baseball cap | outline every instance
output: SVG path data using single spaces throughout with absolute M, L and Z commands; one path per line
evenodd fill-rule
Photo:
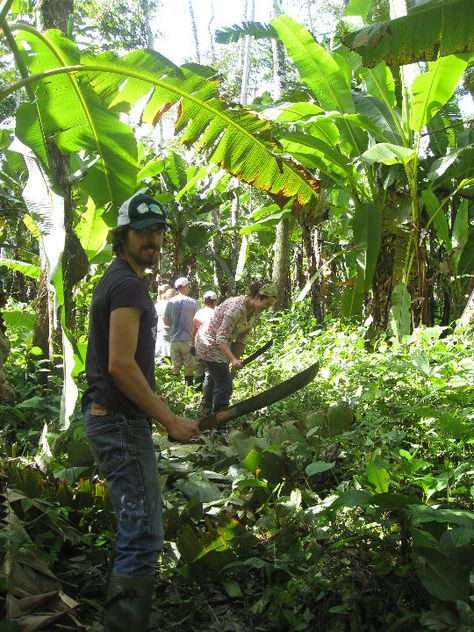
M 278 293 L 277 286 L 273 283 L 268 283 L 264 285 L 258 290 L 258 294 L 268 297 L 277 298 L 278 297 Z
M 117 226 L 130 226 L 131 228 L 139 230 L 155 224 L 160 224 L 166 226 L 166 216 L 163 207 L 160 203 L 150 196 L 142 193 L 136 193 L 124 202 L 121 206 L 118 213 Z
M 177 289 L 187 286 L 190 282 L 189 281 L 186 277 L 179 277 L 175 282 L 174 287 Z
M 217 294 L 213 291 L 208 291 L 204 293 L 203 297 L 204 299 L 217 300 Z

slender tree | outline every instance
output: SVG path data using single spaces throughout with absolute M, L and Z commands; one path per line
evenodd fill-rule
M 193 5 L 192 0 L 188 0 L 188 10 L 190 18 L 195 51 L 195 55 L 198 62 L 200 62 L 200 52 L 198 34 Z

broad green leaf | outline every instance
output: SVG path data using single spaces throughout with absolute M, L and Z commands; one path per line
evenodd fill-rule
M 417 548 L 415 554 L 422 559 L 424 563 L 416 565 L 417 573 L 422 583 L 428 592 L 443 601 L 454 602 L 459 600 L 466 601 L 470 593 L 470 582 L 469 584 L 470 569 L 468 565 L 461 566 L 452 556 L 447 556 L 440 552 L 429 548 Z
M 362 69 L 360 73 L 366 84 L 367 92 L 372 96 L 376 98 L 390 108 L 395 108 L 397 101 L 395 91 L 395 84 L 393 75 L 390 69 L 384 62 L 381 62 L 371 69 Z
M 205 158 L 240 179 L 266 192 L 282 207 L 291 199 L 295 211 L 304 209 L 306 213 L 317 209 L 319 182 L 307 172 L 291 160 L 278 155 L 278 146 L 272 135 L 271 123 L 236 105 L 226 103 L 217 91 L 219 80 L 210 78 L 213 73 L 210 69 L 192 64 L 183 66 L 177 70 L 161 56 L 150 51 L 136 51 L 122 58 L 107 56 L 103 64 L 97 64 L 97 60 L 89 60 L 95 64 L 86 75 L 99 96 L 110 99 L 110 104 L 121 107 L 125 104 L 131 106 L 144 97 L 149 97 L 143 108 L 142 119 L 155 125 L 171 105 L 179 105 L 176 131 L 181 135 L 180 140 L 185 146 L 192 146 L 203 154 Z M 187 183 L 182 181 L 180 189 Z
M 461 202 L 457 210 L 452 233 L 452 242 L 454 247 L 457 247 L 465 242 L 468 236 L 469 230 L 469 205 L 468 200 L 463 199 Z
M 458 509 L 450 509 L 436 508 L 425 505 L 418 504 L 410 507 L 409 513 L 411 518 L 415 524 L 419 524 L 433 522 L 460 526 L 470 528 L 474 527 L 474 512 Z
M 102 249 L 105 244 L 108 232 L 108 228 L 102 217 L 102 210 L 97 208 L 90 198 L 87 204 L 86 212 L 81 214 L 80 220 L 78 224 L 74 229 L 89 260 L 92 260 Z
M 34 314 L 29 313 L 17 310 L 8 310 L 4 309 L 2 312 L 2 317 L 8 327 L 16 329 L 21 329 L 32 332 L 34 331 L 35 323 L 36 318 Z
M 459 154 L 463 152 L 467 148 L 462 148 L 452 152 L 448 155 L 440 158 L 434 161 L 428 173 L 428 179 L 433 181 L 439 178 L 444 175 L 447 170 L 458 158 Z
M 334 468 L 335 462 L 330 463 L 322 461 L 318 461 L 309 464 L 305 469 L 305 471 L 308 476 L 312 476 L 316 474 L 324 472 Z
M 27 106 L 20 111 L 17 126 L 17 133 L 23 142 L 31 147 L 44 162 L 44 142 L 39 135 L 39 125 L 45 138 L 53 137 L 61 150 L 68 153 L 81 151 L 88 153 L 90 164 L 81 180 L 81 190 L 93 198 L 98 207 L 112 201 L 117 207 L 135 190 L 137 169 L 137 149 L 133 129 L 118 120 L 118 115 L 108 110 L 106 103 L 97 96 L 87 83 L 87 76 L 62 73 L 38 82 L 36 87 L 37 107 L 40 117 L 40 124 L 33 116 L 31 107 Z M 58 31 L 53 30 L 40 34 L 27 25 L 15 25 L 20 32 L 16 39 L 23 52 L 24 60 L 32 74 L 40 73 L 50 69 L 79 64 L 80 53 L 76 45 Z
M 40 119 L 38 115 L 38 103 L 33 104 L 26 102 L 20 105 L 16 112 L 16 133 L 18 138 L 26 145 L 32 149 L 46 171 L 49 169 L 49 161 L 46 146 L 46 141 Z
M 65 242 L 64 215 L 64 200 L 53 191 L 46 175 L 33 155 L 32 151 L 16 138 L 9 148 L 22 154 L 28 167 L 28 180 L 23 192 L 23 197 L 29 212 L 40 232 L 48 264 L 48 279 L 52 284 L 58 279 L 59 270 Z
M 164 170 L 165 166 L 165 159 L 159 159 L 157 160 L 153 160 L 147 163 L 139 172 L 137 176 L 137 180 L 140 181 L 146 178 L 152 178 L 160 174 Z
M 474 273 L 474 230 L 471 228 L 467 239 L 462 250 L 458 263 L 457 268 L 457 272 L 458 276 L 463 277 L 470 278 Z
M 21 409 L 32 409 L 37 408 L 40 404 L 44 403 L 44 401 L 43 397 L 39 396 L 34 396 L 34 397 L 24 400 L 18 403 L 17 402 L 17 407 Z
M 453 55 L 449 55 L 427 65 L 428 71 L 418 76 L 413 82 L 410 115 L 410 128 L 415 131 L 420 131 L 451 97 L 467 65 L 467 61 Z
M 328 110 L 335 110 L 342 113 L 355 113 L 354 105 L 350 90 L 350 86 L 341 70 L 329 52 L 317 43 L 312 35 L 305 28 L 287 15 L 272 19 L 271 24 L 287 49 L 300 74 L 302 80 L 308 85 L 323 109 Z
M 474 13 L 471 0 L 445 0 L 441 3 L 435 4 L 431 3 L 415 12 L 397 19 L 375 24 L 358 31 L 345 35 L 342 39 L 344 44 L 361 55 L 365 66 L 372 67 L 383 60 L 389 66 L 398 66 L 424 60 L 435 60 L 439 57 L 474 50 Z
M 20 272 L 25 276 L 32 278 L 38 279 L 40 276 L 40 270 L 39 266 L 24 262 L 20 261 L 16 261 L 5 259 L 0 259 L 0 265 L 9 269 Z
M 332 503 L 331 508 L 336 509 L 340 507 L 356 507 L 363 506 L 369 503 L 373 495 L 366 491 L 362 490 L 349 490 L 344 493 Z
M 275 119 L 279 122 L 292 122 L 299 121 L 306 118 L 317 116 L 324 113 L 324 110 L 320 107 L 313 103 L 303 102 L 298 102 L 285 107 Z
M 367 130 L 375 139 L 395 145 L 401 145 L 402 142 L 401 127 L 398 122 L 398 113 L 374 97 L 361 94 L 354 94 L 354 100 L 358 114 L 357 118 L 353 115 L 349 115 L 351 119 L 358 125 Z
M 377 494 L 378 493 L 384 493 L 388 492 L 389 484 L 391 480 L 387 470 L 382 466 L 378 465 L 375 461 L 370 461 L 367 465 L 366 469 L 367 479 L 373 486 Z
M 343 294 L 341 300 L 341 318 L 348 319 L 358 318 L 361 317 L 364 298 L 364 291 L 362 285 L 355 280 L 344 288 Z
M 369 164 L 380 162 L 387 165 L 400 164 L 407 164 L 416 158 L 416 153 L 415 149 L 394 145 L 390 143 L 380 143 L 375 145 L 363 153 L 361 157 L 363 161 Z
M 422 191 L 422 200 L 430 218 L 430 223 L 432 223 L 439 239 L 443 243 L 446 250 L 451 250 L 452 247 L 448 223 L 443 207 L 438 201 L 434 193 L 429 189 Z
M 410 317 L 411 297 L 405 284 L 401 284 L 394 287 L 392 293 L 392 302 L 390 310 L 390 321 L 392 330 L 397 337 L 400 342 L 404 336 L 410 334 L 411 321 Z
M 300 73 L 301 78 L 309 87 L 323 109 L 327 111 L 335 111 L 343 114 L 356 113 L 351 91 L 350 79 L 340 67 L 333 56 L 315 41 L 312 35 L 306 29 L 287 15 L 272 19 L 271 24 L 275 29 Z M 347 120 L 343 120 L 344 132 L 351 156 L 360 155 L 367 146 L 367 137 L 361 130 L 356 128 Z
M 193 249 L 203 248 L 209 240 L 214 228 L 212 224 L 204 222 L 194 222 L 187 225 L 184 229 L 182 235 L 186 243 Z
M 328 173 L 333 172 L 345 175 L 346 178 L 350 179 L 355 186 L 358 181 L 358 176 L 353 167 L 349 164 L 347 159 L 339 150 L 332 147 L 324 141 L 309 134 L 305 134 L 300 132 L 293 132 L 287 134 L 279 139 L 282 146 L 286 151 L 302 159 L 303 164 L 308 164 L 308 166 L 318 166 Z
M 381 243 L 382 229 L 382 212 L 379 206 L 372 204 L 367 204 L 356 208 L 352 221 L 352 226 L 357 265 L 365 293 L 371 288 Z

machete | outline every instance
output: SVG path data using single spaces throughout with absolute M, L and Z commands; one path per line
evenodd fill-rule
M 273 343 L 274 342 L 271 338 L 268 342 L 258 349 L 253 353 L 248 356 L 243 360 L 242 361 L 242 365 L 245 366 L 262 354 L 271 347 Z
M 317 362 L 285 381 L 257 395 L 235 404 L 228 408 L 221 410 L 199 419 L 199 426 L 201 431 L 213 428 L 221 423 L 232 420 L 260 409 L 278 401 L 288 396 L 302 388 L 311 382 L 316 375 L 320 364 Z

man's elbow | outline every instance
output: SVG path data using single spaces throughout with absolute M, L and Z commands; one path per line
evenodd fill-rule
M 130 370 L 130 367 L 119 358 L 115 359 L 109 359 L 108 370 L 109 373 L 112 378 L 120 383 L 120 380 L 124 378 Z

